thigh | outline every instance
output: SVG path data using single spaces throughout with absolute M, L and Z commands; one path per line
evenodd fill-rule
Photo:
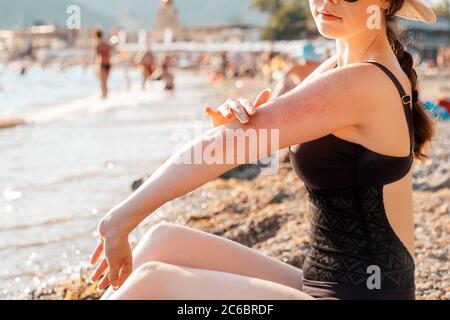
M 135 299 L 148 300 L 153 299 L 164 300 L 168 299 L 173 300 L 190 300 L 194 299 L 203 300 L 219 300 L 217 299 L 230 300 L 234 299 L 241 300 L 261 300 L 294 299 L 303 300 L 312 299 L 312 297 L 296 289 L 277 283 L 261 279 L 219 271 L 200 269 L 174 265 L 153 261 L 142 265 L 126 280 L 122 287 L 113 293 L 109 298 L 113 300 L 126 300 Z
M 213 234 L 172 223 L 163 222 L 156 225 L 149 230 L 133 252 L 133 265 L 134 269 L 146 262 L 153 261 L 161 261 L 166 263 L 201 269 L 207 269 L 243 275 L 275 282 L 300 290 L 302 289 L 303 274 L 302 270 L 293 266 L 236 242 Z
M 105 80 L 108 78 L 109 74 L 109 69 L 107 69 L 103 67 L 101 67 L 100 72 L 100 79 L 104 81 Z

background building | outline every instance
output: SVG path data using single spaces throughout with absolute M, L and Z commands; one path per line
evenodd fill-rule
M 442 47 L 450 47 L 450 16 L 440 16 L 436 23 L 432 25 L 399 19 L 399 26 L 402 28 L 406 28 L 407 32 L 407 37 L 406 42 L 410 48 L 416 50 L 423 60 L 432 60 L 436 59 L 438 50 Z

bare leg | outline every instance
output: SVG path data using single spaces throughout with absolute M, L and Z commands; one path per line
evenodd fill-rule
M 163 262 L 153 261 L 144 264 L 134 271 L 121 287 L 111 295 L 110 300 L 144 300 L 155 299 L 164 300 L 168 299 L 177 300 L 189 300 L 193 299 L 206 300 L 215 300 L 220 299 L 227 300 L 234 299 L 241 300 L 245 299 L 264 300 L 302 300 L 313 299 L 312 297 L 300 291 L 284 285 L 256 278 L 212 270 L 198 269 L 162 263 Z
M 107 83 L 109 75 L 109 71 L 102 69 L 101 68 L 99 76 L 100 80 L 102 95 L 102 97 L 104 100 L 107 96 L 108 92 Z
M 142 90 L 145 90 L 146 86 L 147 78 L 147 76 L 145 72 L 143 72 L 142 79 Z
M 263 279 L 301 290 L 303 273 L 300 269 L 264 254 L 234 241 L 205 232 L 176 224 L 164 222 L 155 225 L 148 231 L 133 252 L 133 271 L 144 263 L 154 261 L 159 261 L 171 264 L 194 268 L 212 270 L 225 272 Z M 111 287 L 105 293 L 101 299 L 107 298 L 113 291 Z

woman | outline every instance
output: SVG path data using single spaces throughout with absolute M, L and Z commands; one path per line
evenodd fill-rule
M 106 100 L 108 93 L 108 79 L 110 74 L 111 66 L 111 60 L 112 46 L 107 42 L 103 38 L 103 33 L 101 30 L 97 30 L 95 34 L 97 39 L 96 52 L 96 63 L 99 67 L 98 71 L 98 75 L 100 83 L 101 91 L 102 92 L 101 97 Z
M 417 80 L 411 56 L 405 51 L 388 24 L 396 15 L 433 23 L 436 16 L 422 0 L 310 0 L 311 11 L 321 34 L 336 41 L 337 55 L 324 62 L 304 81 L 291 91 L 256 108 L 246 100 L 230 100 L 217 111 L 225 116 L 223 123 L 184 147 L 151 176 L 141 188 L 114 208 L 103 218 L 98 227 L 101 240 L 91 256 L 91 263 L 96 263 L 104 252 L 105 257 L 93 273 L 93 281 L 105 274 L 99 285 L 103 289 L 111 283 L 116 290 L 109 289 L 102 299 L 389 299 L 414 299 L 414 227 L 412 213 L 412 166 L 414 158 L 422 159 L 424 146 L 432 138 L 433 130 L 431 121 L 418 101 Z M 304 183 L 313 209 L 311 247 L 301 270 L 232 241 L 189 228 L 168 223 L 162 223 L 152 228 L 132 254 L 127 235 L 149 214 L 165 203 L 190 191 L 240 164 L 180 164 L 176 162 L 216 139 L 226 139 L 225 131 L 234 129 L 256 130 L 259 140 L 267 142 L 259 129 L 278 129 L 278 145 L 258 154 L 260 159 L 279 149 L 290 147 L 291 163 Z M 369 8 L 378 8 L 379 27 L 368 28 Z M 253 156 L 251 150 L 258 142 L 250 142 L 244 149 L 246 161 Z M 226 154 L 235 152 L 234 144 L 226 143 Z
M 172 59 L 170 55 L 166 54 L 163 58 L 163 60 L 161 66 L 162 74 L 162 78 L 165 82 L 164 89 L 166 92 L 170 92 L 175 89 L 174 88 L 174 76 L 172 71 L 171 70 L 172 64 L 171 66 L 172 60 L 170 59 Z
M 142 69 L 142 88 L 144 91 L 146 84 L 147 80 L 151 77 L 155 70 L 156 60 L 154 55 L 152 51 L 150 50 L 146 50 L 143 54 L 138 60 L 138 64 Z
M 303 46 L 300 52 L 295 55 L 286 71 L 284 71 L 285 75 L 276 84 L 274 92 L 274 96 L 278 96 L 287 92 L 291 90 L 316 69 L 321 64 L 323 60 L 322 55 L 315 52 L 315 48 L 311 41 L 307 41 Z

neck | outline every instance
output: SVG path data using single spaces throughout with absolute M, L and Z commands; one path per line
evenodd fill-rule
M 349 37 L 336 39 L 336 45 L 338 66 L 341 67 L 352 63 L 361 62 L 369 60 L 378 60 L 388 56 L 393 53 L 390 47 L 385 28 L 382 28 L 377 30 L 371 30 Z

